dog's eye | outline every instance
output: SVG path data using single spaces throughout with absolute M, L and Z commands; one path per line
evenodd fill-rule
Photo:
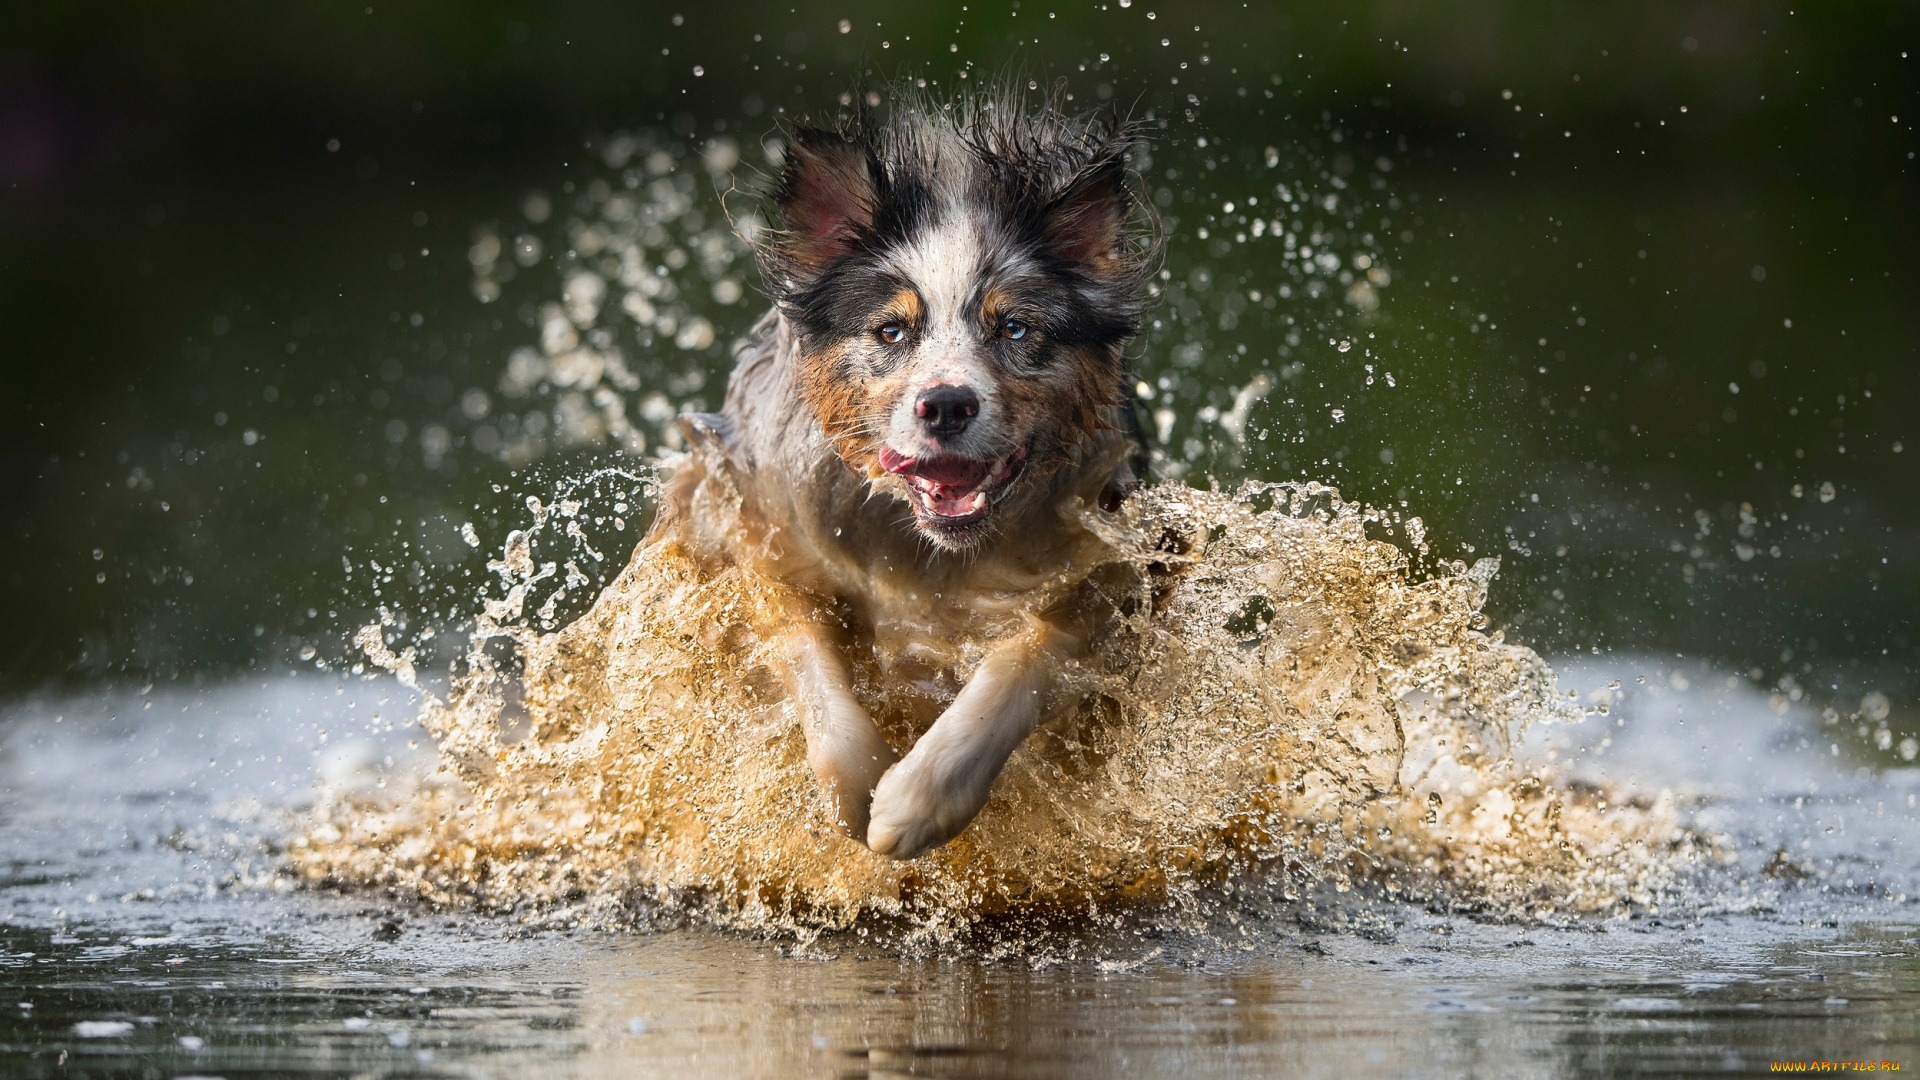
M 1020 340 L 1027 335 L 1029 328 L 1026 323 L 1018 319 L 1008 318 L 1002 322 L 1000 329 L 1001 336 L 1011 340 Z
M 890 344 L 896 344 L 901 342 L 905 335 L 904 329 L 899 323 L 889 323 L 879 328 L 876 333 L 882 342 Z

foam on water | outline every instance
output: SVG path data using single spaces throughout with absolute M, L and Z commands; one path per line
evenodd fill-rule
M 586 912 L 615 919 L 662 902 L 742 927 L 806 930 L 882 915 L 940 935 L 997 915 L 1101 910 L 1136 901 L 1192 903 L 1229 877 L 1288 890 L 1312 881 L 1515 912 L 1601 911 L 1653 901 L 1700 848 L 1661 798 L 1607 812 L 1565 797 L 1550 765 L 1521 769 L 1508 751 L 1527 724 L 1579 717 L 1537 655 L 1484 632 L 1483 602 L 1498 563 L 1446 564 L 1420 575 L 1390 536 L 1420 533 L 1419 522 L 1349 503 L 1324 485 L 1253 485 L 1231 495 L 1160 486 L 1137 495 L 1117 515 L 1081 508 L 1084 541 L 1062 584 L 1097 579 L 1125 613 L 1055 685 L 1048 721 L 1010 761 L 981 817 L 955 842 L 908 864 L 883 859 L 833 833 L 821 808 L 775 650 L 784 585 L 744 567 L 703 568 L 670 530 L 645 543 L 587 614 L 556 634 L 532 629 L 524 618 L 536 536 L 516 534 L 498 564 L 503 593 L 482 616 L 467 666 L 445 698 L 428 694 L 422 718 L 440 746 L 443 772 L 405 797 L 336 794 L 321 801 L 319 824 L 292 850 L 309 880 L 387 888 L 433 901 Z M 903 751 L 949 701 L 988 641 L 956 641 L 945 656 L 902 658 L 856 643 L 857 694 Z M 372 627 L 362 641 L 373 658 L 409 674 Z M 669 463 L 669 469 L 713 469 L 698 449 Z M 501 663 L 500 644 L 511 643 L 521 663 Z M 738 514 L 738 503 L 706 507 L 712 515 Z

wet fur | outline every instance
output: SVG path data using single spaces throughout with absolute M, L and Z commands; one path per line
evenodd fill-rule
M 1135 133 L 1125 125 L 1000 93 L 944 101 L 906 95 L 884 124 L 865 112 L 843 116 L 833 128 L 795 127 L 767 210 L 778 225 L 759 238 L 758 253 L 773 305 L 732 374 L 722 412 L 686 421 L 697 448 L 676 472 L 652 540 L 680 542 L 713 564 L 746 563 L 790 587 L 769 631 L 785 644 L 787 679 L 831 820 L 846 835 L 896 859 L 915 856 L 956 836 L 979 811 L 1005 759 L 1037 724 L 1055 664 L 1082 651 L 1103 610 L 1084 593 L 1054 587 L 1090 537 L 1075 515 L 1082 506 L 1114 508 L 1139 481 L 1143 454 L 1122 350 L 1136 332 L 1157 250 L 1152 223 L 1131 193 L 1126 153 Z M 903 756 L 887 742 L 851 692 L 855 641 L 883 656 L 924 656 L 951 668 L 964 641 L 987 643 L 985 654 L 951 705 Z M 980 521 L 943 517 L 909 498 L 908 477 L 886 471 L 882 449 L 917 461 L 956 456 L 1012 471 Z M 978 416 L 957 435 L 934 438 L 917 416 L 914 396 L 940 386 L 964 386 L 979 396 Z

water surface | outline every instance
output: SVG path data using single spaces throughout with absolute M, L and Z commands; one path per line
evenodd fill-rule
M 1701 665 L 1624 656 L 1568 665 L 1567 684 L 1592 691 L 1625 677 L 1613 714 L 1558 729 L 1521 752 L 1598 759 L 1613 781 L 1650 790 L 1690 783 L 1688 821 L 1723 834 L 1731 862 L 1629 917 L 1517 921 L 1317 889 L 1288 902 L 1275 885 L 1245 880 L 1196 908 L 1029 930 L 992 948 L 924 954 L 888 943 L 883 926 L 802 943 L 707 929 L 678 912 L 638 910 L 622 930 L 571 928 L 540 911 L 480 916 L 295 888 L 276 849 L 316 781 L 376 783 L 374 766 L 409 761 L 409 703 L 398 686 L 303 676 L 235 687 L 43 700 L 12 709 L 0 729 L 0 845 L 7 853 L 0 920 L 6 998 L 0 1055 L 20 1075 L 391 1075 L 1032 1076 L 1350 1074 L 1356 1067 L 1411 1076 L 1762 1072 L 1770 1059 L 1915 1061 L 1920 1005 L 1920 830 L 1912 805 L 1920 770 L 1869 767 L 1799 743 L 1824 725 L 1798 708 L 1776 717 L 1763 697 Z

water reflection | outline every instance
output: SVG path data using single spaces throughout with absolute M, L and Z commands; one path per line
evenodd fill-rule
M 25 1075 L 90 1072 L 127 1071 L 514 1075 L 894 1076 L 1349 1075 L 1357 1068 L 1403 1075 L 1608 1075 L 1616 1072 L 1761 1071 L 1773 1059 L 1912 1059 L 1920 984 L 1912 922 L 1871 921 L 1823 929 L 1727 917 L 1677 924 L 1570 930 L 1484 926 L 1433 917 L 1415 919 L 1389 943 L 1346 935 L 1260 933 L 1229 947 L 1193 939 L 1125 971 L 1085 958 L 1052 963 L 907 960 L 851 949 L 831 959 L 783 957 L 771 944 L 689 930 L 638 936 L 541 934 L 517 939 L 483 923 L 431 919 L 388 944 L 368 944 L 364 921 L 343 904 L 302 902 L 279 909 L 289 925 L 244 941 L 213 941 L 212 927 L 189 929 L 170 945 L 100 955 L 98 942 L 120 935 L 112 924 L 5 930 L 8 1011 L 0 1015 L 0 1054 Z M 1089 940 L 1090 952 L 1122 944 Z

